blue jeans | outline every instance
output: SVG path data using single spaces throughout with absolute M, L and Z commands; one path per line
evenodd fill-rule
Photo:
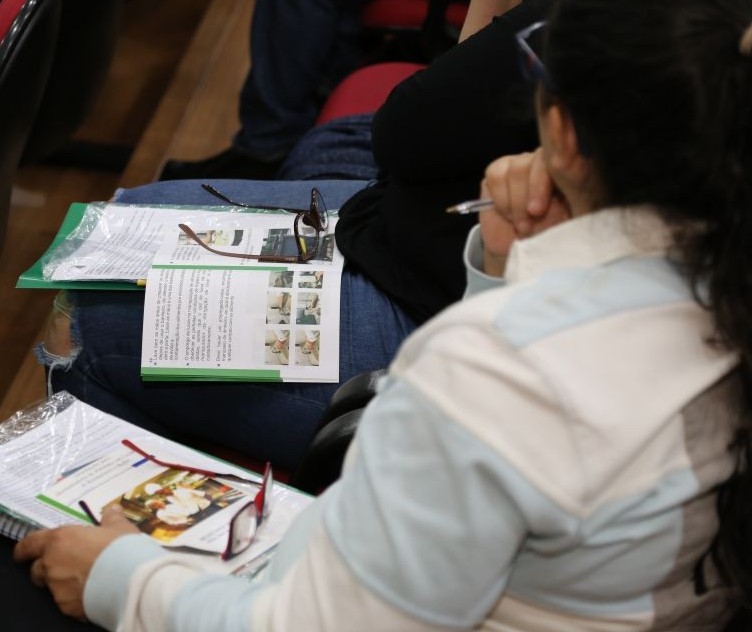
M 255 158 L 276 159 L 287 153 L 302 135 L 313 126 L 320 107 L 320 92 L 330 89 L 360 64 L 357 37 L 359 29 L 359 11 L 365 0 L 257 0 L 251 27 L 251 49 L 252 67 L 241 90 L 239 112 L 241 128 L 232 142 L 236 148 Z
M 295 468 L 312 439 L 324 409 L 338 385 L 331 383 L 283 383 L 279 384 L 196 382 L 188 383 L 142 382 L 140 376 L 143 294 L 139 292 L 115 291 L 70 291 L 68 295 L 73 305 L 72 335 L 79 353 L 66 369 L 54 368 L 51 373 L 52 390 L 67 390 L 92 405 L 158 433 L 182 439 L 192 437 L 230 448 L 254 459 L 267 460 L 286 468 Z M 358 373 L 387 366 L 403 340 L 416 325 L 382 292 L 360 274 L 346 270 L 342 277 L 340 339 L 340 380 L 344 381 Z M 310 182 L 283 182 L 220 181 L 214 184 L 222 191 L 240 201 L 305 206 L 310 200 Z M 118 192 L 117 201 L 128 203 L 215 204 L 215 199 L 201 189 L 195 180 L 156 183 Z M 329 207 L 336 208 L 365 183 L 350 181 L 325 181 L 316 183 Z

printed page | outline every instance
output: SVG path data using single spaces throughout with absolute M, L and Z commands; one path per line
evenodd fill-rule
M 337 218 L 330 216 L 327 230 L 316 240 L 316 232 L 300 221 L 297 227 L 305 248 L 309 250 L 316 248 L 316 254 L 310 262 L 298 264 L 292 262 L 280 263 L 259 261 L 258 257 L 296 257 L 299 252 L 295 237 L 294 226 L 296 214 L 283 211 L 259 211 L 239 213 L 211 212 L 198 212 L 188 216 L 186 220 L 165 225 L 164 232 L 153 258 L 153 267 L 207 267 L 229 269 L 266 268 L 270 266 L 287 266 L 304 270 L 313 265 L 322 269 L 342 269 L 344 261 L 342 256 L 336 248 L 334 234 Z M 216 254 L 202 247 L 178 227 L 179 223 L 187 224 L 204 244 L 224 254 Z M 242 258 L 235 255 L 252 255 L 252 258 Z
M 279 230 L 281 246 L 289 246 L 289 239 L 285 239 L 285 231 L 291 231 L 295 214 L 283 211 L 256 210 L 225 207 L 204 210 L 190 207 L 154 207 L 138 205 L 90 204 L 78 227 L 45 263 L 42 269 L 45 279 L 51 281 L 94 280 L 129 280 L 135 282 L 146 278 L 150 267 L 163 244 L 175 237 L 175 242 L 169 243 L 164 252 L 173 253 L 172 264 L 189 263 L 204 265 L 202 254 L 212 255 L 199 247 L 172 248 L 172 244 L 186 246 L 189 240 L 178 230 L 178 224 L 183 223 L 192 227 L 212 245 L 230 250 L 251 252 L 256 243 L 254 227 Z M 252 265 L 258 262 L 237 259 L 234 263 L 239 266 Z
M 258 476 L 158 436 L 80 402 L 76 402 L 53 419 L 0 446 L 0 505 L 44 527 L 89 523 L 77 503 L 85 498 L 100 512 L 104 505 L 99 502 L 108 496 L 108 481 L 85 476 L 66 492 L 66 479 L 94 463 L 104 463 L 103 457 L 121 452 L 120 442 L 127 438 L 144 450 L 159 457 L 164 454 L 182 464 L 259 480 Z M 202 564 L 211 570 L 225 573 L 232 572 L 274 547 L 298 512 L 311 502 L 312 498 L 282 485 L 275 485 L 272 500 L 272 512 L 260 528 L 252 546 L 247 552 L 225 563 L 215 555 L 199 555 Z M 247 492 L 238 495 L 236 503 L 235 493 L 227 490 L 228 507 L 242 501 L 239 496 L 247 497 Z M 220 525 L 207 522 L 206 529 L 216 529 L 213 542 L 220 538 Z M 195 535 L 205 539 L 210 536 L 198 530 Z M 223 525 L 221 537 L 228 537 Z
M 120 445 L 118 449 L 81 468 L 65 473 L 53 487 L 43 492 L 38 499 L 72 516 L 86 521 L 86 516 L 80 504 L 83 500 L 94 519 L 99 522 L 106 507 L 118 504 L 124 515 L 142 531 L 166 547 L 190 547 L 219 555 L 227 546 L 230 521 L 240 508 L 251 502 L 259 487 L 258 482 L 246 484 L 214 475 L 166 467 L 156 464 L 124 445 Z M 156 455 L 160 460 L 179 464 L 179 457 L 165 451 Z M 186 467 L 194 467 L 193 463 L 187 463 Z
M 147 380 L 192 379 L 258 381 L 339 381 L 339 318 L 341 274 L 344 260 L 334 244 L 332 221 L 328 233 L 321 239 L 317 257 L 304 264 L 265 264 L 213 254 L 187 242 L 177 233 L 164 243 L 149 274 L 146 288 L 142 350 L 142 377 Z M 258 253 L 288 254 L 290 229 L 271 228 L 274 218 L 264 218 L 265 226 L 242 230 L 238 237 L 205 230 L 200 231 L 224 250 L 236 249 Z

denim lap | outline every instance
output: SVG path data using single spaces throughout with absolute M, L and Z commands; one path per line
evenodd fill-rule
M 142 382 L 140 378 L 141 334 L 143 315 L 143 294 L 139 292 L 78 291 L 69 293 L 74 306 L 75 330 L 81 350 L 70 371 L 54 370 L 52 376 L 54 390 L 66 389 L 94 406 L 162 434 L 185 440 L 194 437 L 239 451 L 252 458 L 271 461 L 279 466 L 291 468 L 298 463 L 316 431 L 322 412 L 339 384 L 192 382 L 188 383 Z M 340 339 L 340 380 L 344 381 L 361 372 L 387 366 L 401 343 L 415 327 L 414 323 L 378 289 L 360 274 L 346 270 L 342 276 Z M 301 205 L 309 198 L 312 183 L 276 183 L 237 181 L 214 182 L 224 192 L 242 201 Z M 159 183 L 119 192 L 117 200 L 124 203 L 185 204 L 206 204 L 205 192 L 193 181 Z M 317 182 L 328 206 L 335 207 L 364 184 L 350 182 Z

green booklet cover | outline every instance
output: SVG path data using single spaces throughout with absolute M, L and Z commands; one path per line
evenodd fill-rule
M 143 288 L 136 284 L 122 281 L 54 281 L 46 280 L 43 274 L 42 263 L 79 225 L 88 205 L 84 203 L 73 203 L 69 208 L 63 221 L 54 239 L 43 255 L 27 270 L 20 275 L 16 284 L 16 288 L 27 289 L 86 289 L 109 290 L 142 290 Z

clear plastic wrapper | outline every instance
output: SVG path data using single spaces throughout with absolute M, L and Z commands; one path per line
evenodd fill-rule
M 0 447 L 16 438 L 24 435 L 29 431 L 47 422 L 65 410 L 73 403 L 77 401 L 75 397 L 64 391 L 61 391 L 38 403 L 16 412 L 0 425 Z
M 75 256 L 75 254 L 86 242 L 100 223 L 106 203 L 102 202 L 86 204 L 86 210 L 78 226 L 63 239 L 54 250 L 49 251 L 41 258 L 43 276 L 47 280 L 53 280 L 55 272 L 62 262 Z
M 205 239 L 209 236 L 240 234 L 254 224 L 253 217 L 274 219 L 288 225 L 295 216 L 282 210 L 256 209 L 222 206 L 199 207 L 193 206 L 133 205 L 98 202 L 72 207 L 66 222 L 75 223 L 75 217 L 82 214 L 75 226 L 70 227 L 68 233 L 63 229 L 56 246 L 47 252 L 41 259 L 42 276 L 47 282 L 64 281 L 137 281 L 145 279 L 153 261 L 163 243 L 179 244 L 184 237 L 178 226 L 182 223 L 190 226 Z
M 41 402 L 15 414 L 0 425 L 0 534 L 17 540 L 35 528 L 91 523 L 81 511 L 81 500 L 87 500 L 96 514 L 109 504 L 127 499 L 130 506 L 139 499 L 129 494 L 138 491 L 148 508 L 147 494 L 170 492 L 166 485 L 195 484 L 196 489 L 210 489 L 214 495 L 201 508 L 204 513 L 192 518 L 171 541 L 151 530 L 145 532 L 165 546 L 175 545 L 177 552 L 192 542 L 194 547 L 203 543 L 226 543 L 230 518 L 245 502 L 239 491 L 251 498 L 257 492 L 257 484 L 243 484 L 235 491 L 225 483 L 227 473 L 257 482 L 260 476 L 211 456 L 166 439 L 91 407 L 65 392 L 60 392 Z M 200 560 L 210 572 L 233 573 L 250 578 L 257 576 L 267 564 L 272 551 L 298 512 L 311 502 L 311 497 L 278 483 L 272 490 L 272 509 L 247 551 L 225 562 L 210 550 L 203 553 L 175 553 Z M 191 468 L 226 473 L 176 479 L 175 471 L 194 472 Z M 169 465 L 157 463 L 141 454 L 161 456 Z M 155 481 L 160 483 L 161 492 L 143 491 Z M 131 442 L 143 451 L 134 452 L 126 445 Z M 183 463 L 178 471 L 168 463 Z M 155 528 L 153 518 L 148 517 L 150 528 Z

